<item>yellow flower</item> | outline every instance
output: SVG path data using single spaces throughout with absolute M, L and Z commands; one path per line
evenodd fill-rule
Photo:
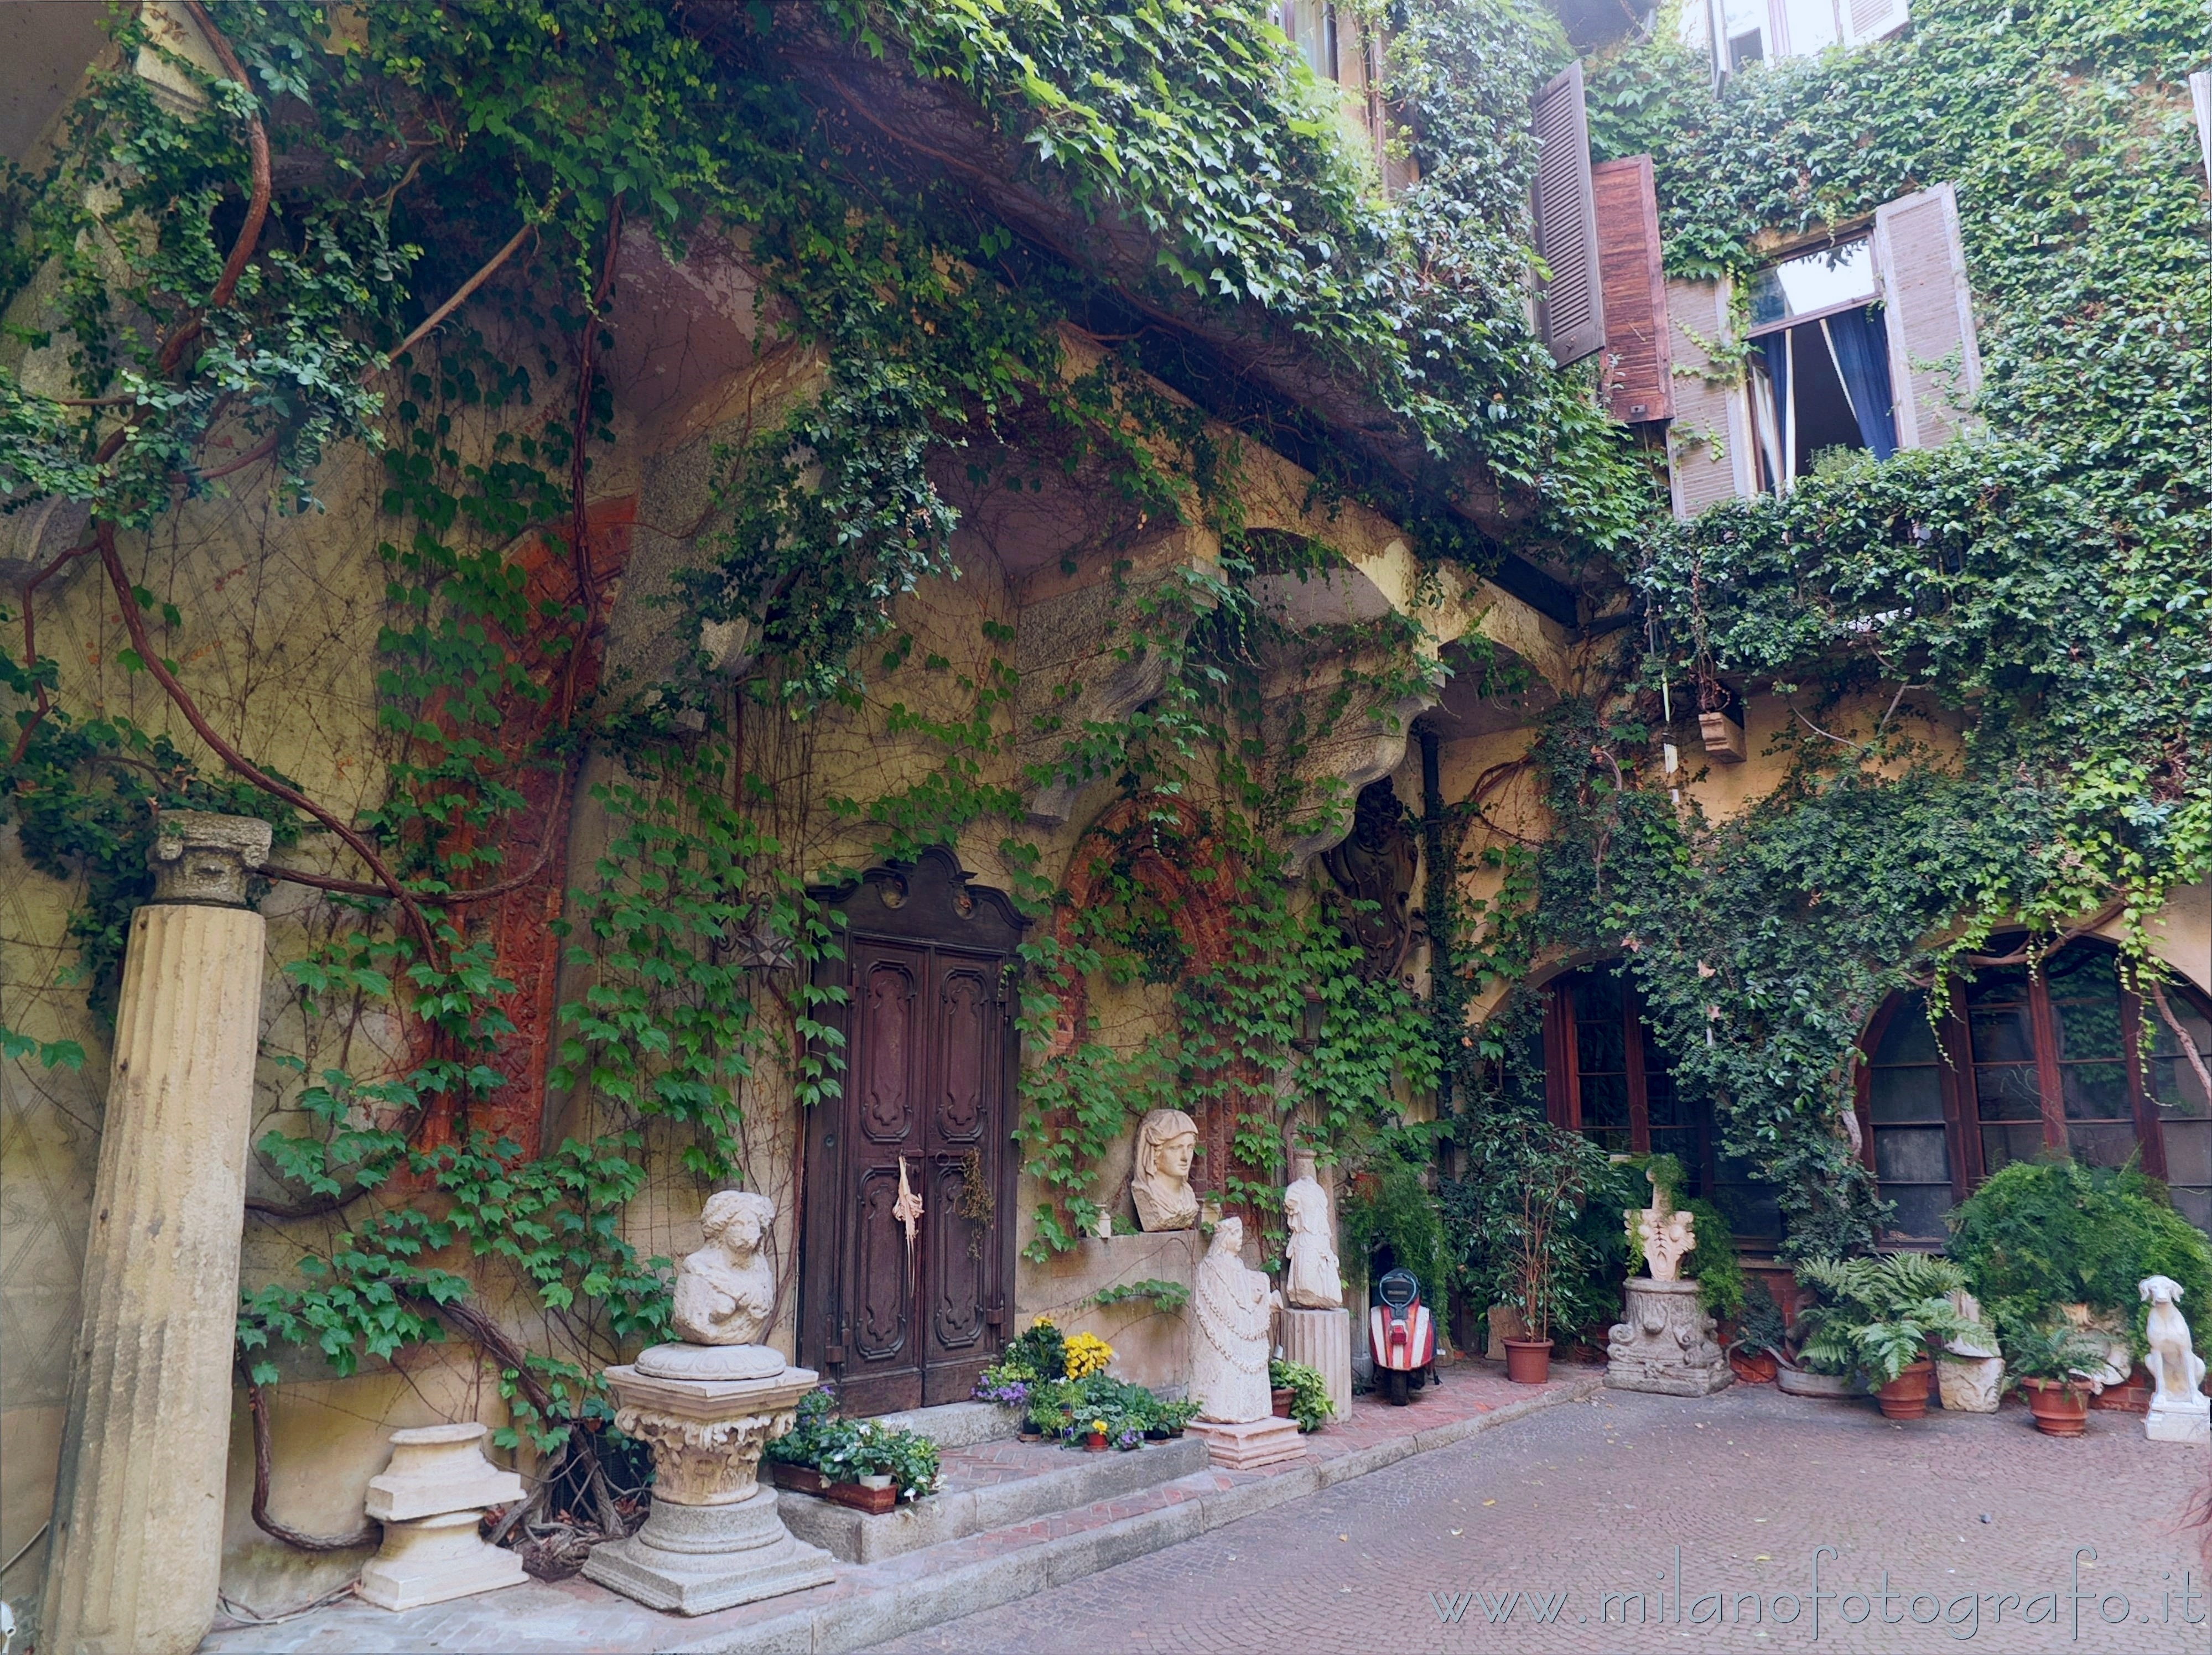
M 1039 1314 L 1033 1318 L 1031 1327 L 1053 1327 L 1057 1325 L 1048 1315 Z
M 1066 1374 L 1070 1379 L 1080 1379 L 1104 1371 L 1114 1355 L 1113 1349 L 1096 1335 L 1079 1333 L 1066 1340 L 1063 1349 Z
M 1091 1428 L 1095 1432 L 1103 1434 L 1106 1429 L 1106 1422 L 1102 1419 L 1093 1421 Z

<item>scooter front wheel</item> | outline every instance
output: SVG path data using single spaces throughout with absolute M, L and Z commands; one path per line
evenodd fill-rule
M 1409 1372 L 1401 1369 L 1386 1369 L 1389 1401 L 1394 1405 L 1402 1407 L 1409 1404 Z

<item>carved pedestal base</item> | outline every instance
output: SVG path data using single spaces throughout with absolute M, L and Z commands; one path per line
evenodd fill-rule
M 2001 1397 L 2004 1365 L 2002 1356 L 1970 1358 L 1940 1353 L 1936 1362 L 1941 1403 L 1945 1411 L 1997 1412 Z
M 2155 1401 L 2145 1416 L 2144 1429 L 2148 1440 L 2197 1445 L 2212 1445 L 2212 1398 L 2200 1395 L 2192 1400 L 2184 1397 L 2179 1406 L 2161 1406 Z
M 390 1610 L 404 1610 L 520 1584 L 526 1579 L 519 1554 L 486 1543 L 479 1534 L 482 1511 L 523 1498 L 523 1484 L 517 1474 L 498 1469 L 484 1459 L 482 1445 L 488 1430 L 480 1423 L 468 1422 L 398 1431 L 392 1434 L 393 1456 L 386 1471 L 370 1482 L 366 1504 L 367 1515 L 386 1525 L 381 1549 L 362 1570 L 358 1592 L 365 1601 Z
M 1656 1281 L 1636 1277 L 1626 1283 L 1626 1317 L 1609 1330 L 1607 1387 L 1685 1396 L 1703 1396 L 1727 1387 L 1734 1379 L 1714 1336 L 1715 1322 L 1700 1306 L 1695 1281 Z
M 1197 1421 L 1187 1427 L 1187 1434 L 1206 1443 L 1212 1465 L 1233 1470 L 1249 1470 L 1303 1457 L 1305 1453 L 1303 1440 L 1292 1421 L 1272 1417 L 1250 1422 L 1231 1423 Z
M 594 1549 L 584 1565 L 586 1577 L 657 1610 L 695 1616 L 826 1583 L 835 1572 L 830 1554 L 791 1537 L 776 1514 L 776 1494 L 757 1484 L 758 1459 L 765 1442 L 791 1428 L 798 1403 L 817 1382 L 813 1371 L 791 1367 L 766 1378 L 723 1380 L 657 1378 L 631 1367 L 616 1367 L 606 1376 L 617 1403 L 617 1428 L 646 1442 L 654 1456 L 656 1476 L 651 1511 L 638 1535 Z
M 1283 1359 L 1315 1368 L 1325 1381 L 1336 1419 L 1342 1421 L 1349 1416 L 1352 1391 L 1351 1319 L 1349 1310 L 1285 1308 L 1281 1313 L 1280 1326 Z

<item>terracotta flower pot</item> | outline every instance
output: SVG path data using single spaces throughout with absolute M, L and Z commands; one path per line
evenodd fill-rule
M 1763 1384 L 1774 1382 L 1778 1373 L 1778 1361 L 1770 1351 L 1761 1350 L 1754 1352 L 1736 1351 L 1729 1353 L 1729 1361 L 1732 1371 L 1740 1381 L 1748 1384 Z
M 1291 1417 L 1293 1391 L 1288 1387 L 1273 1389 L 1271 1392 L 1272 1413 L 1274 1417 L 1288 1419 Z
M 1551 1353 L 1553 1346 L 1553 1340 L 1507 1339 L 1504 1341 L 1506 1353 L 1506 1376 L 1510 1381 L 1519 1384 L 1540 1385 L 1548 1380 Z
M 1923 1420 L 1927 1410 L 1932 1363 L 1924 1356 L 1908 1366 L 1898 1378 L 1880 1386 L 1876 1393 L 1883 1417 L 1897 1421 Z
M 2087 1395 L 2083 1387 L 2059 1381 L 2030 1378 L 2022 1382 L 2036 1428 L 2041 1432 L 2056 1436 L 2073 1437 L 2082 1435 L 2086 1426 Z
M 1104 1452 L 1109 1446 L 1109 1440 L 1105 1434 L 1097 1432 L 1086 1433 L 1084 1440 L 1084 1445 L 1087 1452 Z

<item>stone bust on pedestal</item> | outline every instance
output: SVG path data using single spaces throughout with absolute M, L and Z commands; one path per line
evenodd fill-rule
M 747 1345 L 757 1343 L 774 1303 L 775 1282 L 773 1267 L 762 1254 L 762 1244 L 774 1219 L 774 1204 L 767 1197 L 753 1192 L 722 1191 L 709 1197 L 702 1213 L 702 1227 L 708 1246 L 687 1256 L 678 1268 L 671 1320 L 680 1339 L 695 1345 Z
M 1148 1233 L 1195 1228 L 1199 1215 L 1199 1200 L 1188 1180 L 1197 1138 L 1197 1125 L 1189 1115 L 1179 1110 L 1158 1109 L 1147 1114 L 1139 1126 L 1130 1191 L 1142 1230 Z

